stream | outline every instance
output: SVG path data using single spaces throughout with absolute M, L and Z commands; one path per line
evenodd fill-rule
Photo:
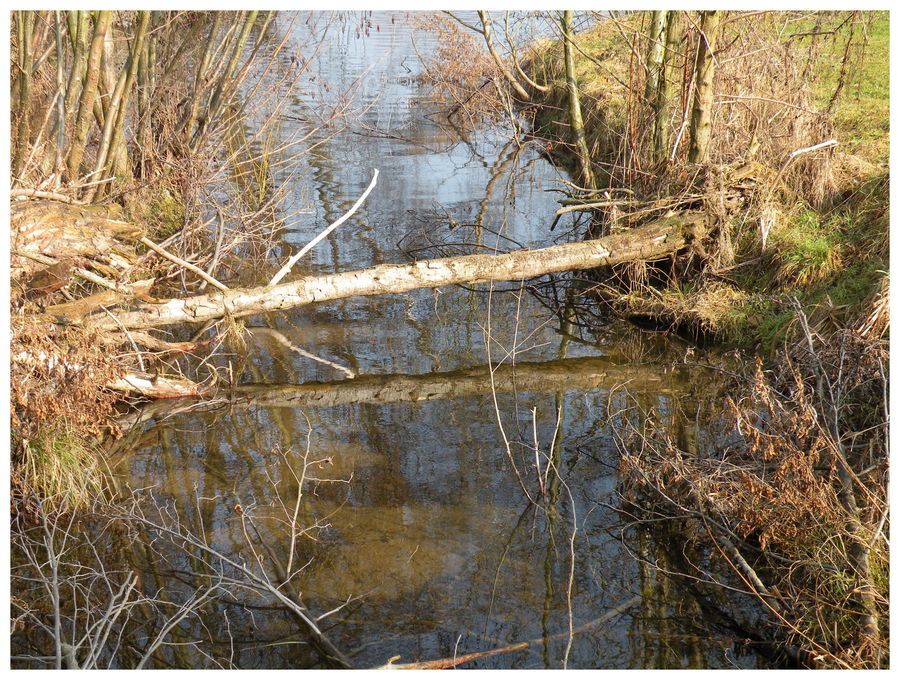
M 711 422 L 678 415 L 722 408 L 717 377 L 712 372 L 671 365 L 681 362 L 688 345 L 614 321 L 592 329 L 571 329 L 521 283 L 354 298 L 246 318 L 246 347 L 224 346 L 237 385 L 229 405 L 146 417 L 136 447 L 115 470 L 123 486 L 151 490 L 158 502 L 174 504 L 186 526 L 202 527 L 210 543 L 226 555 L 246 555 L 247 535 L 239 513 L 253 511 L 259 530 L 284 557 L 290 549 L 281 517 L 295 513 L 310 533 L 298 541 L 293 563 L 307 565 L 293 581 L 312 613 L 334 612 L 320 622 L 330 639 L 359 667 L 453 657 L 530 641 L 528 647 L 475 660 L 467 668 L 748 668 L 763 661 L 733 641 L 736 635 L 711 617 L 693 592 L 668 577 L 666 536 L 632 529 L 617 495 L 619 451 L 614 437 L 618 411 L 634 403 L 668 416 L 685 447 L 700 451 L 718 436 Z M 429 88 L 418 83 L 421 56 L 435 49 L 434 38 L 399 12 L 373 12 L 369 29 L 357 34 L 357 14 L 333 23 L 307 76 L 309 96 L 291 101 L 283 126 L 311 119 L 347 90 L 354 90 L 352 123 L 300 158 L 303 168 L 292 170 L 287 203 L 297 209 L 279 231 L 273 270 L 353 205 L 379 170 L 378 186 L 354 215 L 299 262 L 290 276 L 326 274 L 455 253 L 542 247 L 573 238 L 571 213 L 550 232 L 560 194 L 551 191 L 566 174 L 546 160 L 537 144 L 512 140 L 505 123 L 453 127 L 429 102 Z M 295 621 L 270 602 L 220 603 L 219 615 L 205 622 L 215 639 L 231 638 L 230 660 L 240 668 L 298 668 L 316 661 Z M 301 17 L 289 37 L 300 51 L 313 28 Z M 273 272 L 249 270 L 240 278 L 258 286 Z M 199 667 L 216 665 L 198 655 L 184 660 Z

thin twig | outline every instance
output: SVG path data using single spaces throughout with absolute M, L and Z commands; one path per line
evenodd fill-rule
M 198 267 L 178 257 L 156 244 L 146 237 L 141 237 L 140 242 L 155 252 L 178 265 L 193 272 L 209 283 L 223 291 L 228 291 L 229 288 L 209 275 L 204 271 Z

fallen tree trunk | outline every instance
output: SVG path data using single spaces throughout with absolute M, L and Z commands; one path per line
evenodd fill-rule
M 706 219 L 702 213 L 688 213 L 661 219 L 641 227 L 601 239 L 566 244 L 535 250 L 521 250 L 499 255 L 471 255 L 423 261 L 400 265 L 385 264 L 364 270 L 302 278 L 288 283 L 247 289 L 234 289 L 183 299 L 172 299 L 162 303 L 147 303 L 116 311 L 116 322 L 104 314 L 87 317 L 102 328 L 142 329 L 187 322 L 204 322 L 226 316 L 239 317 L 361 295 L 400 293 L 419 288 L 432 288 L 455 284 L 473 284 L 521 280 L 561 271 L 587 269 L 639 260 L 657 259 L 682 249 L 705 233 Z
M 12 278 L 31 274 L 42 266 L 40 262 L 47 259 L 78 258 L 104 276 L 115 278 L 137 258 L 133 243 L 144 234 L 142 229 L 119 219 L 122 210 L 116 205 L 75 205 L 45 200 L 33 201 L 14 201 L 10 208 L 10 244 L 13 250 L 10 260 L 10 273 Z

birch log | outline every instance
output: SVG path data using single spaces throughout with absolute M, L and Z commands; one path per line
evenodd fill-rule
M 121 325 L 129 329 L 142 329 L 188 322 L 204 322 L 225 316 L 240 317 L 361 295 L 400 293 L 419 288 L 433 288 L 456 284 L 473 284 L 522 280 L 560 271 L 587 269 L 639 260 L 654 260 L 682 249 L 705 233 L 706 219 L 701 213 L 688 213 L 663 219 L 629 231 L 599 239 L 561 245 L 535 250 L 521 250 L 499 255 L 472 255 L 421 261 L 409 264 L 385 264 L 368 269 L 299 279 L 291 282 L 247 289 L 235 289 L 182 299 L 172 299 L 162 303 L 141 303 L 129 309 L 116 310 L 116 316 Z M 120 326 L 104 315 L 94 315 L 87 318 L 99 327 L 117 330 Z

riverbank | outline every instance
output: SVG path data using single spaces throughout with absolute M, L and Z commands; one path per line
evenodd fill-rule
M 649 286 L 622 275 L 604 297 L 618 314 L 672 328 L 695 338 L 771 352 L 784 345 L 794 317 L 786 298 L 793 295 L 801 301 L 815 327 L 864 329 L 873 339 L 885 331 L 886 317 L 870 318 L 885 307 L 888 284 L 888 17 L 874 12 L 863 28 L 837 15 L 820 32 L 839 26 L 839 31 L 815 44 L 800 34 L 813 28 L 805 14 L 759 30 L 748 38 L 748 22 L 765 23 L 766 16 L 733 21 L 722 27 L 718 100 L 709 157 L 700 179 L 688 161 L 687 119 L 693 80 L 682 78 L 683 54 L 670 113 L 675 120 L 668 162 L 655 162 L 649 152 L 653 113 L 643 93 L 646 77 L 641 74 L 649 13 L 601 21 L 578 37 L 575 61 L 588 145 L 601 187 L 630 187 L 649 201 L 691 192 L 712 197 L 710 183 L 734 178 L 753 192 L 743 209 L 728 216 L 720 242 L 701 263 L 674 275 L 667 270 Z M 556 158 L 574 168 L 567 135 L 565 72 L 561 44 L 544 42 L 528 63 L 534 79 L 545 79 L 550 90 L 533 95 L 537 111 L 534 135 L 549 140 Z M 628 218 L 628 206 L 593 209 L 594 229 L 613 228 Z M 834 138 L 837 146 L 792 157 L 793 153 Z M 776 70 L 769 61 L 776 51 L 788 63 Z M 789 84 L 765 80 L 789 76 Z M 689 51 L 690 35 L 679 46 Z
M 745 394 L 728 404 L 740 441 L 707 457 L 692 458 L 665 431 L 632 426 L 622 446 L 623 483 L 637 519 L 671 517 L 673 531 L 705 545 L 728 564 L 747 590 L 769 611 L 770 633 L 793 664 L 816 667 L 887 667 L 887 387 L 889 308 L 888 13 L 702 13 L 646 12 L 603 18 L 575 39 L 575 67 L 591 163 L 598 181 L 594 191 L 573 191 L 568 206 L 589 202 L 590 234 L 641 224 L 649 206 L 680 202 L 705 209 L 719 227 L 712 239 L 676 258 L 637 268 L 611 268 L 595 276 L 599 296 L 614 313 L 658 330 L 678 332 L 695 342 L 752 351 L 759 363 Z M 534 134 L 576 174 L 580 162 L 570 134 L 563 41 L 542 43 L 528 62 L 529 74 L 548 90 L 533 93 L 528 105 L 537 107 Z M 692 71 L 710 45 L 717 58 L 709 144 L 700 163 L 693 159 L 700 88 L 709 85 Z M 743 200 L 728 211 L 723 204 L 737 190 Z M 636 200 L 621 200 L 620 188 L 631 190 Z

